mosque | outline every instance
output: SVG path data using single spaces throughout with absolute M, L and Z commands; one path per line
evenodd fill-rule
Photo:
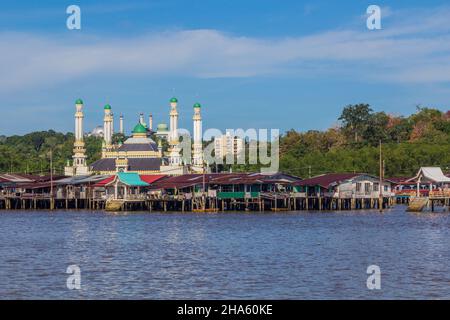
M 188 173 L 196 173 L 203 172 L 204 164 L 203 158 L 201 105 L 198 103 L 194 104 L 192 159 L 182 159 L 178 127 L 178 115 L 177 105 L 179 101 L 175 98 L 170 99 L 169 127 L 165 124 L 159 124 L 156 131 L 153 130 L 153 119 L 150 114 L 148 124 L 144 123 L 144 116 L 141 112 L 139 120 L 132 131 L 132 135 L 124 141 L 113 142 L 114 126 L 114 117 L 112 111 L 112 107 L 108 104 L 104 106 L 104 117 L 103 128 L 96 128 L 92 134 L 101 134 L 103 138 L 101 158 L 88 166 L 86 160 L 86 153 L 83 128 L 83 101 L 79 98 L 75 103 L 75 138 L 72 163 L 68 162 L 64 172 L 68 176 L 76 176 L 94 174 L 114 174 L 120 172 L 133 172 L 146 175 L 159 174 L 178 175 Z M 123 115 L 119 120 L 119 133 L 124 134 Z M 163 152 L 162 139 L 167 140 L 168 150 Z M 158 143 L 151 138 L 157 139 Z

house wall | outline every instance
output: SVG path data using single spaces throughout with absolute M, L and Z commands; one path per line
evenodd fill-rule
M 380 192 L 379 185 L 379 180 L 375 178 L 367 176 L 362 176 L 351 180 L 347 182 L 341 183 L 336 189 L 336 193 L 338 193 L 340 198 L 348 198 L 352 197 L 361 198 L 377 198 Z M 392 192 L 392 188 L 391 183 L 384 181 L 381 186 L 383 195 L 388 195 Z

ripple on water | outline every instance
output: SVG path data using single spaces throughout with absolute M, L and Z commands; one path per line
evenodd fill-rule
M 415 215 L 406 213 L 401 206 L 381 215 L 377 211 L 326 213 L 266 213 L 262 214 L 234 213 L 208 215 L 194 214 L 112 214 L 81 212 L 1 212 L 0 217 L 0 298 L 13 299 L 41 298 L 86 299 L 94 298 L 211 299 L 254 299 L 263 298 L 286 299 L 307 299 L 416 298 L 437 299 L 450 297 L 450 251 L 446 248 L 450 240 L 450 219 L 447 213 Z M 382 291 L 369 291 L 366 287 L 366 268 L 372 264 L 380 265 L 382 275 Z M 82 275 L 82 288 L 79 292 L 66 289 L 66 267 L 72 264 L 80 265 Z

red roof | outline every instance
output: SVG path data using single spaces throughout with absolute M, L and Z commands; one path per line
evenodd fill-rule
M 332 173 L 328 174 L 325 174 L 307 179 L 300 181 L 294 184 L 301 186 L 320 186 L 324 188 L 329 188 L 330 185 L 336 183 L 340 183 L 340 182 L 354 178 L 354 177 L 362 175 L 361 173 Z
M 25 189 L 35 189 L 50 188 L 52 184 L 50 181 L 45 181 L 43 182 L 37 182 L 22 184 L 20 184 L 16 187 L 19 187 Z M 54 186 L 56 185 L 54 184 L 53 184 Z
M 389 178 L 385 178 L 388 180 L 394 183 L 398 184 L 402 184 L 406 182 L 408 180 L 412 178 L 410 177 L 393 177 Z
M 105 179 L 100 181 L 93 185 L 93 187 L 103 187 L 107 184 L 113 181 L 116 176 L 114 175 L 111 176 Z
M 162 178 L 166 176 L 164 175 L 140 175 L 141 180 L 149 184 L 155 183 L 154 182 L 161 179 Z
M 202 174 L 184 174 L 186 175 L 176 176 L 168 176 L 164 178 L 162 178 L 155 182 L 152 187 L 158 188 L 182 188 L 198 184 L 201 184 L 203 180 L 202 178 Z M 207 177 L 210 175 L 205 175 L 205 181 L 207 181 Z
M 199 174 L 184 174 L 186 175 L 167 177 L 157 181 L 154 185 L 155 188 L 178 188 L 178 189 L 196 185 L 200 185 L 204 182 L 210 185 L 252 184 L 275 183 L 286 183 L 288 178 L 293 182 L 296 180 L 300 180 L 299 178 L 280 174 L 270 175 L 258 173 L 210 173 L 205 175 Z

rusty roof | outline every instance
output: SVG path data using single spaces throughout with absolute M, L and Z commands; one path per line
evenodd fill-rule
M 330 173 L 328 174 L 324 174 L 303 180 L 296 183 L 295 184 L 295 185 L 302 186 L 320 186 L 324 188 L 329 188 L 329 186 L 333 184 L 337 184 L 361 175 L 365 175 L 366 174 L 358 173 Z
M 167 177 L 159 180 L 154 183 L 154 188 L 183 188 L 191 186 L 203 184 L 203 180 L 207 184 L 211 185 L 248 184 L 281 183 L 292 183 L 300 181 L 301 179 L 293 176 L 278 174 L 247 173 L 209 173 L 207 174 L 186 174 L 184 175 Z

